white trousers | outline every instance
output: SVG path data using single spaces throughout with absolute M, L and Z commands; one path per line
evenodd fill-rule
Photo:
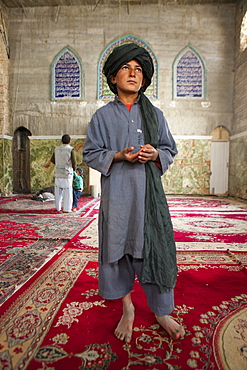
M 55 190 L 54 188 L 55 196 L 55 205 L 58 212 L 62 209 L 62 203 L 63 205 L 63 211 L 66 212 L 70 212 L 72 207 L 73 197 L 72 182 L 72 178 L 70 179 L 64 179 L 56 178 L 55 181 Z

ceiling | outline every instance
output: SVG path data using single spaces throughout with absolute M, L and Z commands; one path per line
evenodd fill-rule
M 71 6 L 88 5 L 96 7 L 99 5 L 105 5 L 110 6 L 123 4 L 134 5 L 157 4 L 163 5 L 164 4 L 173 4 L 180 5 L 186 4 L 190 5 L 199 4 L 226 4 L 237 3 L 238 0 L 0 0 L 9 8 L 37 7 L 48 6 L 48 7 L 57 6 Z

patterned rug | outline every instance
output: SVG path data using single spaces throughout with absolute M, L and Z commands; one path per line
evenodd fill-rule
M 60 251 L 65 244 L 88 226 L 92 222 L 92 218 L 88 217 L 84 217 L 76 213 L 56 215 L 52 216 L 23 214 L 0 214 L 0 221 L 1 234 L 0 245 L 0 305 L 4 303 L 14 292 L 18 290 L 44 266 L 55 255 Z M 91 198 L 87 198 L 87 203 L 83 202 L 85 207 L 81 209 L 81 213 L 96 201 Z
M 230 243 L 234 242 L 239 243 L 247 243 L 247 212 L 244 214 L 232 214 L 228 212 L 227 214 L 216 214 L 212 213 L 204 214 L 196 213 L 192 214 L 186 213 L 172 213 L 172 219 L 175 233 L 176 241 L 191 242 L 201 241 L 204 242 L 213 242 Z
M 199 197 L 182 197 L 168 196 L 168 202 L 173 224 L 177 250 L 218 250 L 247 251 L 247 203 L 239 202 L 223 199 L 206 199 Z M 93 218 L 88 228 L 83 229 L 69 244 L 69 246 L 82 249 L 98 249 L 98 244 L 97 217 L 99 206 L 99 200 L 97 200 L 91 208 L 87 212 L 85 215 Z
M 24 214 L 22 213 L 31 214 L 49 214 L 58 216 L 59 215 L 56 210 L 54 201 L 47 201 L 43 202 L 34 200 L 31 199 L 31 195 L 20 196 L 19 194 L 15 196 L 7 197 L 0 197 L 0 213 L 13 213 Z M 83 209 L 88 206 L 88 204 L 96 200 L 90 196 L 84 195 L 79 198 L 78 204 L 79 212 L 77 212 L 76 215 L 80 214 Z M 73 217 L 76 213 L 73 213 L 68 215 Z M 63 216 L 62 214 L 59 216 Z
M 50 216 L 30 215 L 14 215 L 0 215 L 0 221 L 1 235 L 3 239 L 9 239 L 10 237 L 21 238 L 36 239 L 40 238 L 53 239 L 63 239 L 67 241 L 77 234 L 90 220 L 90 218 L 75 217 L 69 218 L 70 214 L 63 214 L 62 220 L 61 217 Z
M 92 221 L 92 219 L 79 217 L 73 218 L 73 222 L 64 217 L 61 228 L 61 219 L 48 217 L 31 216 L 14 216 L 0 216 L 1 237 L 0 244 L 0 305 L 4 302 L 29 279 L 56 254 L 61 250 L 63 246 L 81 230 L 88 226 Z
M 98 215 L 100 202 L 99 198 L 96 202 L 85 210 L 83 216 L 86 217 L 90 217 L 91 219 L 89 226 L 81 230 L 81 232 L 67 244 L 67 247 L 76 248 L 86 250 L 98 250 Z
M 243 283 L 247 276 L 244 266 L 247 254 L 239 252 L 234 254 L 221 252 L 178 252 L 179 272 L 175 295 L 176 307 L 173 316 L 185 326 L 186 334 L 183 340 L 171 341 L 166 333 L 156 322 L 147 305 L 145 297 L 137 281 L 133 290 L 133 300 L 136 310 L 132 342 L 128 345 L 115 338 L 113 333 L 121 314 L 121 300 L 111 301 L 104 300 L 98 295 L 97 284 L 97 252 L 68 249 L 64 250 L 48 268 L 21 294 L 14 296 L 10 307 L 0 309 L 1 316 L 0 349 L 0 369 L 55 370 L 68 369 L 103 370 L 154 370 L 167 369 L 171 370 L 214 369 L 245 370 L 247 362 L 246 350 L 247 344 L 247 285 Z
M 200 196 L 185 196 L 167 195 L 167 199 L 171 213 L 174 209 L 176 212 L 179 208 L 180 211 L 199 211 L 203 213 L 207 212 L 218 211 L 218 212 L 225 211 L 229 212 L 230 211 L 240 211 L 247 212 L 247 202 L 242 201 L 230 198 L 222 198 L 214 196 L 208 196 L 204 197 Z

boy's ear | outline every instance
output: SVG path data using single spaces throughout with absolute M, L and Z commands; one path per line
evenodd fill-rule
M 145 85 L 146 81 L 145 77 L 143 77 L 142 86 L 143 87 Z
M 116 76 L 115 75 L 111 75 L 110 77 L 111 83 L 115 84 L 116 82 Z

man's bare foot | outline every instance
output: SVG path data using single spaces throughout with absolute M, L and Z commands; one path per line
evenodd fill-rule
M 171 316 L 167 315 L 161 316 L 155 315 L 158 322 L 161 326 L 165 329 L 172 339 L 177 340 L 175 339 L 183 338 L 185 334 L 185 331 L 182 325 L 179 325 Z
M 134 307 L 132 303 L 131 303 L 128 308 L 126 307 L 125 306 L 123 314 L 120 320 L 116 329 L 115 330 L 115 334 L 117 338 L 124 341 L 124 339 L 126 343 L 130 343 L 132 337 L 132 333 L 134 318 Z

